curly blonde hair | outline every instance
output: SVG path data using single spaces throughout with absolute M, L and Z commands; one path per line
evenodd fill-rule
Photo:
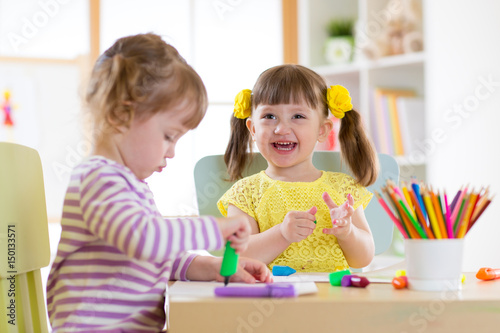
M 158 35 L 149 33 L 125 37 L 118 40 L 98 58 L 92 72 L 86 93 L 85 100 L 93 118 L 95 135 L 123 126 L 128 127 L 134 118 L 145 119 L 160 111 L 164 111 L 183 102 L 189 101 L 189 109 L 193 111 L 186 114 L 184 125 L 192 129 L 198 126 L 205 114 L 208 105 L 206 89 L 201 79 L 191 66 L 187 64 L 174 47 L 168 44 Z

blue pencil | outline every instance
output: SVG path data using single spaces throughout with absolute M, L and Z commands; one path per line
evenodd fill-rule
M 420 193 L 420 188 L 418 184 L 412 178 L 412 185 L 411 183 L 412 188 L 415 193 L 416 196 L 419 203 L 422 208 L 422 212 L 426 220 L 428 219 L 427 214 L 423 200 L 423 199 Z

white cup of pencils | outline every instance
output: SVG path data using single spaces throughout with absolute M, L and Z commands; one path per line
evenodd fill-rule
M 436 192 L 430 187 L 413 179 L 409 187 L 403 181 L 400 188 L 393 181 L 388 180 L 386 186 L 381 188 L 383 195 L 375 191 L 378 200 L 405 239 L 405 250 L 407 269 L 408 287 L 417 290 L 437 291 L 444 290 L 456 290 L 461 288 L 461 271 L 463 252 L 463 239 L 469 230 L 473 227 L 490 203 L 492 199 L 487 188 L 482 188 L 478 191 L 471 190 L 466 186 L 461 188 L 456 194 L 451 202 L 449 202 L 446 192 Z

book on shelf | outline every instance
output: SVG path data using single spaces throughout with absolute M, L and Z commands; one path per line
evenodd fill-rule
M 416 97 L 416 93 L 412 90 L 404 89 L 397 89 L 375 88 L 373 92 L 372 114 L 371 127 L 373 140 L 378 151 L 382 153 L 399 156 L 408 155 L 414 148 L 414 143 L 424 138 L 424 106 L 423 99 Z
M 377 150 L 383 153 L 392 154 L 392 142 L 390 139 L 390 125 L 388 119 L 388 113 L 384 111 L 386 110 L 386 105 L 387 105 L 385 96 L 381 94 L 381 90 L 375 89 L 373 93 L 374 104 L 372 116 L 376 125 L 375 127 L 376 129 L 372 136 L 378 138 L 374 141 L 378 143 Z
M 401 97 L 397 99 L 397 107 L 400 120 L 403 145 L 405 154 L 408 156 L 420 148 L 416 144 L 425 140 L 425 119 L 424 100 L 420 97 Z

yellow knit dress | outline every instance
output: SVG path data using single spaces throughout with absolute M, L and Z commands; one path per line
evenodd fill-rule
M 361 204 L 365 209 L 373 195 L 367 189 L 360 185 L 349 175 L 336 172 L 327 172 L 323 171 L 321 177 L 312 182 L 286 182 L 271 179 L 263 170 L 260 173 L 242 179 L 235 183 L 222 197 L 218 202 L 218 207 L 223 216 L 227 216 L 227 209 L 229 204 L 234 205 L 257 221 L 260 231 L 263 232 L 282 222 L 289 211 L 305 211 L 316 205 L 318 209 L 316 216 L 317 226 L 313 233 L 305 239 L 299 242 L 293 243 L 280 255 L 269 264 L 270 269 L 275 265 L 287 265 L 297 270 L 305 266 L 303 271 L 316 272 L 330 272 L 349 268 L 347 262 L 335 236 L 323 234 L 322 229 L 333 227 L 328 207 L 321 197 L 326 190 L 335 203 L 339 206 L 346 201 L 346 196 L 350 193 L 354 200 L 354 209 L 357 209 Z

